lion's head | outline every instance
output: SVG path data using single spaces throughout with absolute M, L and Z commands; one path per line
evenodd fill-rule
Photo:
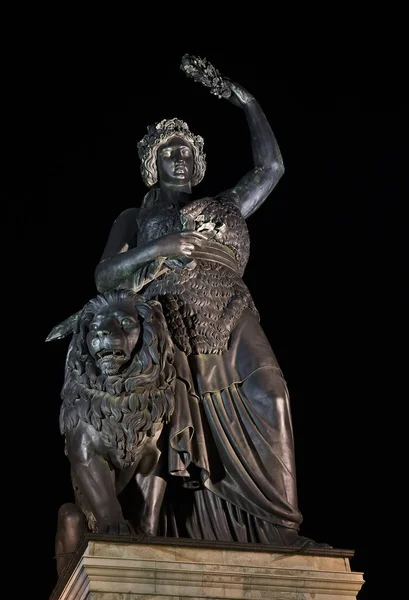
M 87 347 L 92 358 L 95 362 L 96 367 L 105 375 L 116 375 L 120 369 L 128 364 L 137 344 L 141 331 L 141 324 L 137 307 L 133 297 L 129 296 L 116 300 L 108 301 L 106 297 L 99 297 L 93 304 L 93 317 L 88 326 L 88 332 L 86 336 Z
M 88 302 L 79 315 L 67 355 L 64 384 L 61 395 L 63 400 L 60 416 L 60 428 L 64 435 L 76 426 L 79 420 L 89 423 L 102 434 L 105 445 L 109 447 L 111 460 L 120 469 L 132 464 L 137 450 L 147 436 L 151 435 L 156 424 L 168 421 L 174 407 L 174 396 L 175 370 L 173 366 L 174 349 L 160 303 L 154 300 L 144 301 L 140 295 L 128 290 L 116 290 L 104 293 Z

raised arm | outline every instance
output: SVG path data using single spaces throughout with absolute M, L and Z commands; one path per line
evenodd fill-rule
M 265 115 L 260 106 L 253 96 L 242 87 L 235 83 L 229 82 L 232 93 L 228 99 L 234 104 L 243 108 L 249 125 L 254 168 L 241 178 L 237 184 L 226 193 L 233 194 L 241 210 L 242 214 L 247 219 L 266 199 L 284 173 L 284 165 L 276 139 Z
M 254 167 L 232 188 L 220 195 L 232 194 L 245 218 L 251 215 L 266 199 L 284 173 L 284 167 L 280 151 L 274 135 L 266 117 L 259 104 L 250 93 L 238 84 L 225 77 L 205 58 L 185 54 L 182 58 L 180 68 L 188 77 L 210 89 L 211 93 L 221 98 L 225 98 L 234 104 L 244 109 L 250 131 Z

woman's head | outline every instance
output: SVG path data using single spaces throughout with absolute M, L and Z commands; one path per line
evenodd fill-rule
M 191 177 L 190 181 L 193 186 L 198 184 L 203 179 L 206 168 L 206 162 L 203 150 L 204 141 L 202 137 L 191 133 L 187 124 L 179 119 L 164 120 L 147 128 L 148 132 L 138 144 L 138 154 L 141 161 L 141 172 L 144 183 L 151 188 L 158 180 L 158 158 L 160 175 L 164 177 L 170 174 L 170 158 L 177 163 L 177 157 L 175 153 L 182 157 L 181 162 L 185 162 L 186 172 L 182 175 L 182 168 L 175 172 L 175 180 Z M 161 148 L 159 158 L 157 151 Z

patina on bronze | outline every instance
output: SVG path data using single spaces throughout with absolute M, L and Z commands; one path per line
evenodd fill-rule
M 121 213 L 113 224 L 104 252 L 94 274 L 99 294 L 115 289 L 136 291 L 145 302 L 160 302 L 174 351 L 171 363 L 175 371 L 174 406 L 153 445 L 161 449 L 162 460 L 156 460 L 137 477 L 138 494 L 149 488 L 139 519 L 131 524 L 142 533 L 172 537 L 296 546 L 317 545 L 313 541 L 298 535 L 302 519 L 297 503 L 293 435 L 287 386 L 272 349 L 259 323 L 259 315 L 242 277 L 249 257 L 249 236 L 246 220 L 265 201 L 284 173 L 283 161 L 274 135 L 263 111 L 255 98 L 240 85 L 224 77 L 205 59 L 184 55 L 181 68 L 188 76 L 208 87 L 213 94 L 230 102 L 243 110 L 249 126 L 254 166 L 235 186 L 213 197 L 192 198 L 192 188 L 203 179 L 206 168 L 203 138 L 192 133 L 186 123 L 175 118 L 153 124 L 138 145 L 142 178 L 150 189 L 139 208 L 130 208 Z M 80 414 L 68 433 L 68 454 L 75 467 L 77 485 L 89 504 L 96 520 L 95 530 L 129 532 L 109 477 L 122 467 L 109 456 L 89 457 L 89 439 L 94 440 L 93 422 Z M 74 552 L 73 544 L 85 525 L 77 507 L 65 505 L 60 513 L 57 546 L 61 553 Z M 55 338 L 64 335 L 73 327 L 81 327 L 81 319 L 76 314 L 56 329 Z M 118 423 L 125 419 L 126 411 L 114 416 Z M 112 419 L 112 415 L 102 411 L 101 421 Z M 134 468 L 137 452 L 128 466 Z

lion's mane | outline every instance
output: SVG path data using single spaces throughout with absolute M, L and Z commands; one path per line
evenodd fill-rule
M 129 290 L 117 290 L 106 292 L 91 300 L 83 309 L 78 319 L 68 351 L 65 369 L 65 377 L 61 396 L 63 401 L 60 413 L 60 429 L 63 435 L 75 428 L 80 420 L 93 426 L 100 434 L 113 464 L 121 470 L 133 464 L 140 445 L 155 432 L 156 424 L 167 422 L 174 409 L 174 394 L 175 370 L 173 365 L 174 347 L 170 337 L 160 303 L 154 300 L 144 301 L 140 296 Z M 87 346 L 86 339 L 89 325 L 97 312 L 108 305 L 134 298 L 134 305 L 141 323 L 141 334 L 130 361 L 119 373 L 109 376 L 99 372 Z

